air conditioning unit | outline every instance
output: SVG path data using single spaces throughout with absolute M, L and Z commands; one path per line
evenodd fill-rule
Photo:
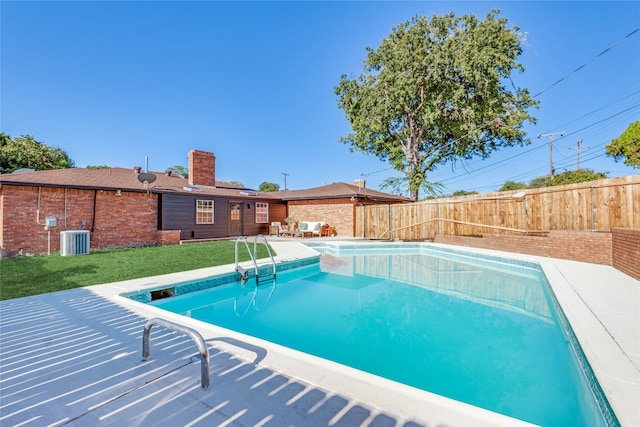
M 60 255 L 65 256 L 89 254 L 90 250 L 90 231 L 86 230 L 69 230 L 60 232 Z

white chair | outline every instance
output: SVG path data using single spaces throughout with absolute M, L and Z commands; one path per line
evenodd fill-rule
M 281 222 L 272 222 L 271 225 L 269 234 L 271 235 L 275 234 L 275 235 L 279 236 L 285 232 L 286 230 L 282 226 Z

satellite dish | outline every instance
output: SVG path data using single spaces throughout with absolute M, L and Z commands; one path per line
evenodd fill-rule
M 154 174 L 144 172 L 146 173 L 142 173 L 138 174 L 137 178 L 140 182 L 149 184 L 154 182 L 157 178 Z
M 525 192 L 522 191 L 517 193 L 511 196 L 514 198 L 521 198 L 525 196 Z

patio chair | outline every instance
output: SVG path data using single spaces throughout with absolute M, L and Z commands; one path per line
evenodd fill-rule
M 270 235 L 274 234 L 278 236 L 282 235 L 287 230 L 283 228 L 281 222 L 272 222 L 271 224 L 270 231 Z

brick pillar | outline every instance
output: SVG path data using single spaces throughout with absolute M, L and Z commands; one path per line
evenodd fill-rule
M 215 177 L 215 155 L 212 153 L 196 150 L 191 150 L 188 154 L 188 162 L 189 174 L 188 179 L 190 184 L 192 185 L 215 186 L 216 182 Z

